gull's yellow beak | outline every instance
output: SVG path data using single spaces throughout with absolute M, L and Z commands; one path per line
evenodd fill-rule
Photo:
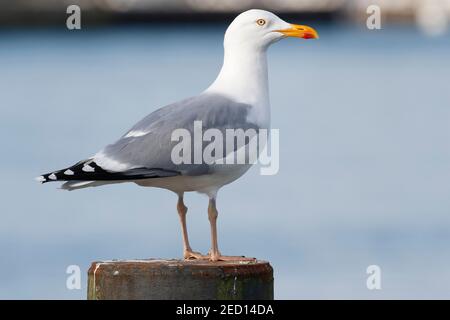
M 276 30 L 279 32 L 283 34 L 288 37 L 294 37 L 306 39 L 318 39 L 319 37 L 315 29 L 312 28 L 308 26 L 302 25 L 291 24 L 290 26 L 292 26 L 290 28 L 281 30 Z

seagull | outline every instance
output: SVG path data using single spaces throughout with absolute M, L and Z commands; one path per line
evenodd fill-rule
M 106 146 L 93 156 L 78 162 L 72 166 L 45 174 L 36 178 L 40 183 L 63 181 L 62 189 L 73 190 L 116 183 L 131 182 L 140 186 L 163 188 L 174 192 L 178 197 L 177 207 L 182 233 L 184 259 L 219 261 L 246 261 L 255 259 L 242 256 L 225 256 L 220 253 L 218 244 L 216 199 L 220 188 L 238 179 L 251 167 L 251 163 L 237 164 L 228 164 L 224 161 L 193 163 L 179 163 L 173 159 L 173 149 L 176 142 L 173 138 L 173 134 L 178 128 L 195 135 L 195 121 L 200 121 L 203 130 L 213 129 L 221 133 L 228 129 L 270 129 L 270 113 L 267 58 L 266 51 L 270 45 L 286 37 L 293 37 L 305 39 L 318 39 L 318 34 L 314 29 L 304 25 L 290 24 L 268 11 L 253 9 L 239 14 L 227 28 L 224 38 L 224 58 L 222 67 L 215 81 L 204 91 L 200 94 L 163 107 L 151 113 L 138 122 L 115 142 Z M 186 220 L 187 208 L 184 203 L 184 193 L 194 191 L 208 195 L 208 218 L 210 223 L 211 247 L 206 256 L 192 250 L 189 241 Z M 222 157 L 234 156 L 237 151 L 236 147 Z M 205 146 L 202 142 L 199 147 L 203 150 Z

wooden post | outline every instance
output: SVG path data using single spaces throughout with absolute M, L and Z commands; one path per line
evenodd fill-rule
M 194 300 L 247 300 L 254 299 L 273 300 L 273 269 L 267 261 L 241 262 L 214 262 L 195 260 L 188 261 L 182 260 L 162 260 L 150 259 L 148 260 L 134 260 L 93 262 L 88 272 L 88 300 L 113 299 L 146 299 L 179 300 L 185 299 Z

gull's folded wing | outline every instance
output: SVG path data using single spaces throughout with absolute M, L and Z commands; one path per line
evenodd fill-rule
M 210 129 L 220 130 L 225 137 L 225 129 L 258 129 L 258 127 L 247 119 L 251 105 L 238 103 L 224 96 L 213 94 L 203 94 L 180 101 L 157 110 L 144 118 L 134 126 L 116 142 L 107 146 L 91 158 L 79 162 L 71 167 L 45 174 L 36 179 L 41 182 L 62 181 L 117 181 L 169 177 L 179 175 L 188 175 L 193 176 L 211 173 L 211 167 L 206 163 L 194 164 L 175 164 L 171 157 L 173 148 L 179 141 L 172 141 L 172 133 L 177 129 L 186 129 L 194 140 L 194 121 L 201 121 L 203 131 Z M 206 142 L 202 141 L 202 148 L 206 147 Z

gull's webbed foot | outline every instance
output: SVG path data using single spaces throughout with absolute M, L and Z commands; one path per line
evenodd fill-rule
M 183 256 L 185 260 L 206 260 L 210 259 L 210 256 L 208 255 L 202 255 L 201 253 L 190 250 L 184 250 Z
M 256 261 L 256 258 L 251 257 L 239 256 L 224 256 L 219 253 L 221 252 L 210 252 L 212 251 L 208 252 L 209 256 L 209 260 L 214 262 L 217 261 L 248 261 L 246 262 L 252 261 Z

